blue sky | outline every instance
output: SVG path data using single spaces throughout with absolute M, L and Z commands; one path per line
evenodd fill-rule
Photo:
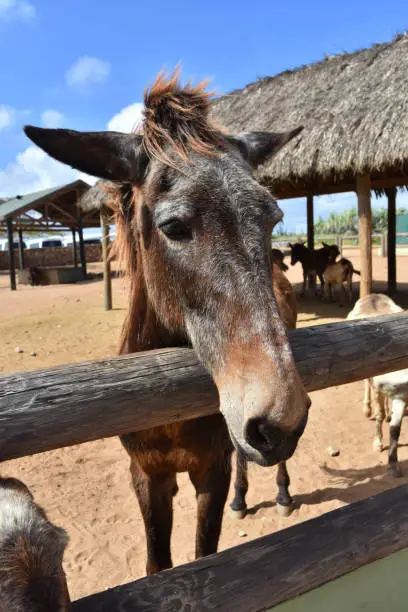
M 0 97 L 0 196 L 33 191 L 71 180 L 74 172 L 46 157 L 28 142 L 21 130 L 23 123 L 79 129 L 131 129 L 139 116 L 143 89 L 163 66 L 171 69 L 181 61 L 184 76 L 196 79 L 211 77 L 216 90 L 221 94 L 243 86 L 257 78 L 320 59 L 325 55 L 354 50 L 391 39 L 398 32 L 408 28 L 408 5 L 406 0 L 390 0 L 385 4 L 377 0 L 294 0 L 284 3 L 267 0 L 248 2 L 225 0 L 156 1 L 118 0 L 113 3 L 102 0 L 0 0 L 0 52 L 1 62 Z M 305 220 L 305 203 L 300 200 L 280 203 L 285 213 L 285 224 L 288 229 L 303 231 Z M 353 194 L 317 199 L 316 213 L 325 216 L 330 211 L 356 205 Z

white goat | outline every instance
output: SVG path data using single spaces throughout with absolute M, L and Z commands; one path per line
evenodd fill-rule
M 372 413 L 371 395 L 373 391 L 377 400 L 377 411 L 375 415 L 376 423 L 376 434 L 373 445 L 374 450 L 382 451 L 384 447 L 382 427 L 385 419 L 390 423 L 390 440 L 388 461 L 390 472 L 396 477 L 401 475 L 398 463 L 397 451 L 402 421 L 408 401 L 408 369 L 404 369 L 374 377 L 365 381 L 364 412 L 367 417 L 371 417 Z M 348 314 L 347 319 L 352 320 L 375 316 L 403 312 L 402 308 L 396 305 L 388 296 L 381 294 L 371 294 L 357 301 L 352 311 Z M 391 412 L 388 406 L 391 400 Z

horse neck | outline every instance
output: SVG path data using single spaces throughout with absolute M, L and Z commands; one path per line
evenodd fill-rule
M 138 268 L 132 281 L 130 291 L 128 312 L 122 328 L 120 349 L 119 353 L 120 355 L 160 348 L 166 348 L 180 346 L 184 346 L 188 344 L 186 335 L 184 331 L 178 332 L 173 331 L 167 328 L 164 323 L 160 320 L 149 297 L 144 280 L 143 271 Z

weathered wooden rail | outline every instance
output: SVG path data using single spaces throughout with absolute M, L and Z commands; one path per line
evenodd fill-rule
M 218 409 L 218 396 L 215 386 L 191 349 L 166 349 L 99 361 L 70 365 L 44 370 L 11 374 L 0 378 L 0 461 L 173 422 L 211 414 Z M 308 327 L 290 333 L 290 340 L 299 372 L 308 392 L 351 382 L 378 374 L 408 367 L 408 314 L 402 313 L 363 320 Z
M 258 612 L 272 608 L 280 611 L 281 604 L 374 561 L 408 548 L 408 487 L 403 487 L 308 522 L 181 567 L 82 599 L 73 604 L 73 612 L 149 612 L 198 611 L 215 610 L 241 612 Z M 3 376 L 0 380 L 0 459 L 3 460 L 212 413 L 218 409 L 218 394 L 211 379 L 189 348 L 148 352 L 125 357 Z M 291 333 L 290 340 L 298 369 L 307 389 L 311 391 L 350 382 L 408 366 L 408 314 L 400 314 L 300 329 Z
M 263 537 L 189 564 L 87 597 L 72 604 L 74 612 L 203 612 L 215 610 L 225 612 L 258 612 L 272 609 L 280 612 L 281 604 L 348 574 L 366 566 L 386 557 L 391 561 L 394 554 L 408 547 L 408 484 L 268 536 Z M 381 599 L 381 592 L 400 590 L 399 606 L 393 607 L 388 599 L 386 609 L 390 612 L 405 610 L 404 585 L 395 581 L 394 567 L 392 572 L 383 571 L 373 577 L 371 586 L 359 602 L 353 599 L 354 594 L 341 587 L 337 589 L 336 598 L 342 600 L 339 608 L 354 612 L 365 609 L 373 611 L 372 603 Z M 295 608 L 304 612 L 316 611 L 316 599 L 322 599 L 320 594 L 310 606 L 300 605 Z M 333 608 L 327 605 L 318 608 L 332 612 Z

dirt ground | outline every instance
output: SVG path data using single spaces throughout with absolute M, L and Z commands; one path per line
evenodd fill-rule
M 0 473 L 21 478 L 31 489 L 36 499 L 46 510 L 53 521 L 67 529 L 70 538 L 65 565 L 72 599 L 141 577 L 145 574 L 145 539 L 141 516 L 129 481 L 127 456 L 116 437 L 5 462 Z M 274 507 L 276 470 L 250 465 L 249 513 L 243 521 L 233 520 L 226 508 L 220 545 L 221 550 L 312 518 L 346 504 L 375 494 L 408 481 L 408 462 L 407 433 L 403 427 L 399 454 L 404 476 L 396 481 L 386 472 L 387 454 L 372 451 L 374 423 L 364 417 L 362 410 L 363 382 L 311 393 L 312 407 L 308 426 L 295 455 L 288 463 L 291 480 L 291 491 L 298 506 L 290 518 L 279 517 Z M 115 353 L 126 301 L 125 284 L 120 278 L 113 281 L 114 311 L 104 312 L 102 281 L 46 287 L 19 287 L 17 292 L 9 292 L 7 275 L 0 275 L 0 373 L 40 368 L 108 356 Z M 192 486 L 184 473 L 178 478 L 180 490 L 176 498 L 173 537 L 173 562 L 177 565 L 194 559 L 195 500 Z M 299 299 L 299 327 L 344 320 L 348 309 L 309 298 Z M 375 291 L 385 290 L 386 261 L 376 256 L 374 262 Z M 397 301 L 406 307 L 408 292 L 408 267 L 401 256 L 398 262 L 398 280 L 406 293 Z M 299 264 L 287 273 L 293 284 L 301 280 L 301 270 Z M 335 445 L 341 453 L 338 457 L 330 457 L 326 449 Z M 358 257 L 352 256 L 353 264 L 358 268 Z M 17 346 L 25 351 L 16 354 Z M 97 264 L 90 269 L 98 270 Z

